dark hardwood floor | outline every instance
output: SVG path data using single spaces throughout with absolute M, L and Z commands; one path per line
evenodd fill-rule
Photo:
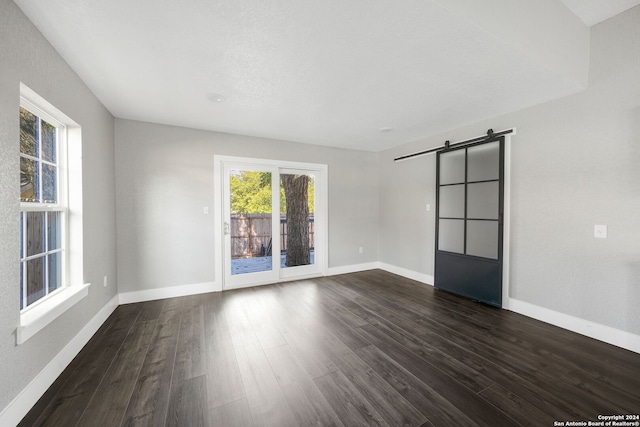
M 377 269 L 366 272 L 246 289 L 120 306 L 30 412 L 20 425 L 73 426 L 351 426 L 367 425 L 400 426 L 553 426 L 555 421 L 598 421 L 598 415 L 636 414 L 640 413 L 640 355 L 515 314 L 481 305 Z

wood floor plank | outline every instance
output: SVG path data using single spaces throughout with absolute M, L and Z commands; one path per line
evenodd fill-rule
M 203 303 L 203 297 L 200 295 L 185 297 L 179 332 L 173 380 L 177 382 L 205 375 L 206 371 L 205 337 Z
M 546 377 L 551 380 L 563 375 L 566 371 L 548 373 L 548 365 L 537 362 L 532 367 L 528 362 L 531 356 L 526 352 L 520 351 L 520 349 L 506 348 L 499 346 L 487 346 L 471 340 L 470 335 L 460 333 L 454 329 L 442 325 L 436 320 L 431 319 L 427 322 L 420 318 L 415 318 L 399 311 L 395 311 L 374 302 L 360 299 L 360 303 L 371 308 L 371 314 L 377 317 L 377 321 L 401 335 L 405 335 L 408 331 L 428 342 L 438 342 L 437 350 L 449 349 L 450 355 L 457 359 L 466 357 L 465 363 L 478 372 L 483 372 L 483 365 L 489 360 L 500 360 L 502 364 L 509 363 L 518 373 L 523 370 L 532 375 Z M 463 337 L 461 347 L 477 351 L 479 347 L 485 351 L 480 353 L 488 359 L 479 361 L 472 353 L 460 354 L 459 347 L 453 350 L 449 343 L 452 337 Z M 510 351 L 517 351 L 516 357 L 510 355 Z M 482 336 L 484 340 L 488 332 L 484 331 Z M 432 360 L 442 363 L 437 357 Z M 471 373 L 471 381 L 475 374 Z M 436 331 L 440 336 L 431 332 Z M 485 388 L 480 384 L 480 389 Z M 458 374 L 463 375 L 464 371 Z M 397 325 L 401 325 L 399 330 Z M 455 368 L 452 372 L 456 372 Z
M 245 346 L 252 346 L 257 343 L 260 344 L 257 336 L 250 321 L 247 316 L 244 307 L 245 301 L 252 296 L 252 289 L 240 289 L 239 292 L 226 292 L 222 295 L 224 302 L 224 313 L 234 347 L 241 348 Z
M 286 304 L 281 297 L 281 289 L 275 287 L 265 292 L 265 289 L 256 290 L 256 295 L 268 309 L 272 320 L 281 332 L 299 362 L 311 378 L 316 378 L 334 372 L 338 369 L 331 360 L 317 344 L 317 336 L 313 329 L 313 325 L 317 324 L 317 320 L 309 319 L 309 312 L 302 312 Z
M 319 303 L 322 308 L 324 308 L 327 313 L 329 313 L 339 321 L 350 327 L 356 328 L 362 326 L 367 325 L 368 321 L 364 319 L 355 313 L 351 310 L 339 304 L 336 304 L 335 301 L 329 301 L 326 299 L 319 299 Z
M 204 306 L 206 365 L 207 375 L 206 375 L 209 404 L 212 408 L 239 400 L 246 396 L 235 352 L 225 314 L 224 301 L 221 292 L 204 295 Z
M 130 332 L 94 394 L 78 423 L 80 425 L 98 425 L 107 427 L 112 426 L 120 426 L 123 417 L 133 391 L 150 343 L 157 325 L 157 321 L 148 321 L 146 322 L 136 322 Z
M 311 331 L 306 331 L 299 329 L 291 329 L 284 335 L 288 344 L 305 370 L 311 378 L 316 378 L 337 371 L 338 369 L 331 359 L 322 348 L 318 346 L 315 334 Z
M 169 403 L 169 397 L 170 387 L 166 386 L 171 383 L 173 372 L 181 318 L 184 299 L 173 298 L 163 301 L 162 311 L 158 318 L 158 323 L 148 351 L 124 416 L 122 426 L 146 426 L 151 427 L 164 425 Z
M 169 427 L 182 427 L 186 426 L 193 427 L 201 427 L 209 425 L 209 415 L 207 407 L 206 386 L 204 375 L 186 379 L 172 385 L 169 407 L 166 419 L 165 425 Z
M 532 405 L 528 402 L 524 400 L 516 394 L 510 391 L 499 384 L 494 384 L 483 391 L 479 394 L 496 406 L 500 408 L 521 425 L 525 426 L 534 422 L 539 425 L 546 425 L 551 426 L 558 420 L 558 416 L 552 415 L 552 411 L 540 409 Z M 573 418 L 564 418 L 568 420 Z
M 507 347 L 509 350 L 489 344 L 493 341 L 482 342 L 482 340 L 471 338 L 450 329 L 447 331 L 429 335 L 436 341 L 443 338 L 444 333 L 448 340 L 478 356 L 489 361 L 498 361 L 499 366 L 493 363 L 483 362 L 488 369 L 485 373 L 517 393 L 521 397 L 540 408 L 557 411 L 558 417 L 562 416 L 568 419 L 578 419 L 594 413 L 595 408 L 608 408 L 612 410 L 617 409 L 617 405 L 605 404 L 590 392 L 573 387 L 559 376 L 550 376 L 543 368 L 548 362 L 535 360 L 532 355 L 525 351 Z M 475 356 L 466 353 L 469 360 L 475 359 Z M 539 398 L 545 396 L 544 401 Z
M 409 402 L 427 418 L 444 414 L 462 425 L 474 425 L 473 421 L 468 418 L 464 414 L 445 399 L 432 388 L 417 378 L 390 358 L 376 347 L 372 345 L 358 350 L 357 354 L 389 384 L 395 389 Z
M 142 322 L 146 321 L 157 320 L 162 313 L 165 305 L 166 300 L 155 300 L 143 303 L 141 312 L 137 320 Z
M 404 347 L 386 336 L 373 325 L 360 328 L 367 332 L 375 346 L 401 364 L 410 372 L 426 384 L 437 390 L 439 394 L 477 423 L 488 427 L 507 426 L 516 425 L 514 421 L 501 411 L 462 385 Z
M 508 351 L 476 342 L 471 342 L 469 337 L 450 328 L 441 329 L 436 322 L 427 323 L 418 318 L 416 322 L 426 331 L 436 329 L 450 340 L 454 338 L 462 339 L 461 348 L 470 349 L 486 358 L 484 361 L 467 352 L 453 351 L 451 355 L 457 355 L 458 359 L 465 356 L 466 362 L 473 361 L 472 366 L 486 365 L 489 369 L 483 372 L 488 375 L 499 378 L 503 383 L 511 386 L 522 398 L 526 398 L 529 403 L 539 408 L 546 408 L 553 407 L 557 414 L 568 419 L 576 419 L 587 411 L 590 404 L 583 405 L 582 408 L 577 408 L 569 402 L 564 402 L 564 396 L 570 396 L 572 393 L 562 392 L 558 393 L 560 397 L 544 401 L 539 397 L 549 395 L 548 390 L 550 384 L 557 388 L 567 388 L 561 383 L 557 382 L 557 377 L 552 377 L 543 370 L 539 370 L 544 366 L 528 366 L 529 355 L 525 352 L 519 353 L 517 357 L 510 356 Z M 411 321 L 379 305 L 376 309 L 384 315 L 378 321 L 388 326 L 394 324 L 387 321 L 387 317 L 409 329 L 415 331 Z M 533 383 L 528 383 L 521 378 L 517 381 L 513 381 L 513 376 L 507 371 L 488 362 L 488 360 L 500 360 L 501 365 L 509 366 L 517 373 L 533 381 Z M 436 341 L 442 337 L 430 333 L 428 341 Z M 582 400 L 588 402 L 593 402 L 593 396 L 583 395 Z M 445 338 L 439 343 L 439 348 L 442 349 L 447 346 Z M 436 358 L 432 358 L 428 360 L 440 361 Z M 481 337 L 486 338 L 486 331 Z M 399 341 L 405 341 L 404 336 Z M 575 390 L 579 394 L 583 392 Z
M 364 334 L 363 335 L 357 326 L 351 326 L 339 317 L 335 316 L 335 312 L 328 307 L 322 317 L 321 327 L 328 329 L 348 347 L 353 351 L 366 346 L 370 345 L 370 343 L 366 338 Z M 366 321 L 365 324 L 369 324 Z
M 288 344 L 264 350 L 266 355 L 284 395 L 296 419 L 297 425 L 302 426 L 343 426 L 341 421 L 312 380 L 300 365 Z
M 369 345 L 370 344 L 359 331 L 357 327 L 352 327 L 347 323 L 334 315 L 335 303 L 332 307 L 324 303 L 315 291 L 313 301 L 309 305 L 299 304 L 295 303 L 296 311 L 290 315 L 299 316 L 305 320 L 302 323 L 306 329 L 313 331 L 313 335 L 317 337 L 325 337 L 327 330 L 330 330 L 330 334 L 336 337 L 349 348 L 354 349 Z M 297 290 L 291 287 L 282 288 L 282 296 L 287 301 L 289 306 L 300 299 Z
M 273 426 L 282 425 L 295 425 L 295 419 L 285 399 L 281 389 L 261 346 L 257 340 L 253 343 L 246 343 L 240 346 L 234 345 L 250 410 L 255 425 Z
M 405 280 L 396 280 L 393 287 L 382 285 L 376 274 L 369 273 L 367 281 L 360 277 L 347 284 L 360 293 L 361 298 L 376 302 L 397 312 L 411 315 L 415 318 L 427 318 L 431 320 L 439 320 L 451 322 L 455 322 L 460 329 L 472 333 L 481 333 L 493 329 L 493 323 L 485 318 L 473 318 L 466 309 L 462 311 L 453 304 L 444 305 L 440 304 L 435 304 L 431 301 L 417 298 L 417 296 L 403 297 L 403 291 L 394 287 L 404 284 Z M 491 315 L 491 310 L 484 314 Z M 377 287 L 375 283 L 380 283 Z
M 19 422 L 20 427 L 32 426 L 37 424 L 38 418 L 41 418 L 41 423 L 44 418 L 43 414 L 50 413 L 51 408 L 47 409 L 48 406 L 53 400 L 65 387 L 70 388 L 68 381 L 74 377 L 73 373 L 78 370 L 82 370 L 90 356 L 96 349 L 100 347 L 104 340 L 109 339 L 104 335 L 109 333 L 119 321 L 122 321 L 122 310 L 118 307 L 100 327 L 87 343 L 82 350 L 71 362 L 51 386 L 43 395 L 25 417 Z M 124 308 L 131 308 L 127 306 L 121 306 Z
M 486 358 L 471 351 L 474 346 L 466 346 L 463 342 L 459 344 L 454 340 L 452 341 L 453 334 L 449 333 L 446 338 L 430 331 L 425 327 L 420 328 L 409 322 L 402 322 L 402 328 L 380 316 L 378 326 L 389 335 L 405 343 L 405 336 L 416 335 L 421 337 L 424 342 L 428 342 L 444 353 L 466 365 L 473 370 L 478 372 L 491 381 L 500 383 L 507 386 L 532 406 L 549 410 L 551 400 L 555 403 L 551 405 L 559 418 L 572 419 L 578 415 L 565 405 L 553 399 L 544 388 L 527 382 L 502 364 L 509 356 L 504 354 L 491 358 Z M 494 396 L 490 394 L 484 397 L 494 404 L 496 403 L 491 400 Z M 426 358 L 431 361 L 439 361 L 438 356 Z M 413 347 L 417 345 L 419 350 L 420 340 L 408 346 Z M 390 333 L 389 330 L 396 330 L 396 334 Z M 469 373 L 467 368 L 460 375 L 465 372 Z M 546 395 L 548 400 L 543 400 Z M 419 355 L 424 353 L 418 351 Z
M 89 349 L 85 355 L 81 356 L 82 362 L 69 373 L 69 379 L 47 406 L 42 412 L 34 425 L 45 426 L 58 426 L 65 427 L 71 425 L 75 425 L 82 415 L 92 397 L 135 322 L 141 310 L 141 304 L 132 304 L 118 307 L 112 315 L 117 318 L 105 332 L 104 337 L 99 344 Z
M 246 398 L 242 398 L 210 409 L 209 414 L 209 425 L 213 427 L 215 426 L 226 427 L 250 427 L 254 425 L 249 406 Z
M 313 380 L 342 421 L 345 426 L 389 426 L 386 422 L 367 400 L 351 383 L 340 371 L 337 371 L 315 379 Z
M 481 391 L 493 384 L 492 380 L 482 373 L 474 369 L 459 359 L 460 351 L 457 354 L 451 355 L 429 344 L 428 341 L 415 336 L 401 328 L 392 328 L 385 324 L 379 324 L 376 327 L 390 337 L 412 351 L 416 355 L 429 362 L 438 369 L 476 393 Z
M 593 376 L 592 373 L 584 373 L 584 371 L 570 372 L 563 377 L 565 381 L 574 386 L 588 391 L 605 401 L 618 403 L 627 410 L 636 407 L 640 407 L 640 398 L 638 395 L 638 390 L 635 385 L 637 382 L 628 381 L 630 384 L 630 388 L 626 387 L 626 382 L 614 382 L 613 384 L 609 381 L 604 381 Z
M 286 340 L 274 323 L 267 312 L 260 299 L 255 297 L 255 291 L 243 301 L 243 308 L 248 319 L 252 326 L 253 330 L 261 344 L 263 349 L 281 346 L 286 344 Z
M 419 425 L 426 421 L 426 418 L 408 402 L 392 387 L 387 383 L 373 370 L 355 354 L 349 354 L 341 357 L 336 363 L 340 370 L 358 390 L 388 424 L 394 426 L 412 426 Z

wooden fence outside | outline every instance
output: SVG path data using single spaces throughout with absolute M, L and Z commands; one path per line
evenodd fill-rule
M 262 256 L 266 254 L 269 249 L 271 238 L 272 214 L 232 214 L 230 227 L 231 229 L 231 253 L 232 259 L 247 258 Z M 286 215 L 280 215 L 280 237 L 281 253 L 286 253 L 286 238 L 287 232 Z M 310 214 L 309 219 L 310 247 L 313 251 L 314 245 L 314 234 L 315 228 L 314 215 Z

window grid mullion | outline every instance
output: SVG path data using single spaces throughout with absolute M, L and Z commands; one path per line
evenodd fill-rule
M 23 262 L 29 261 L 42 257 L 58 253 L 62 253 L 63 249 L 61 247 L 60 249 L 56 249 L 51 251 L 43 252 L 41 252 L 37 254 L 22 258 L 20 261 Z
M 59 166 L 58 162 L 54 162 L 46 160 L 42 158 L 37 157 L 22 153 L 20 153 L 20 157 L 33 161 L 42 163 L 46 165 L 52 166 L 58 168 Z M 56 151 L 56 153 L 56 159 L 58 156 Z
M 39 161 L 39 158 L 31 155 L 20 152 L 20 157 L 26 158 L 26 159 L 34 161 Z

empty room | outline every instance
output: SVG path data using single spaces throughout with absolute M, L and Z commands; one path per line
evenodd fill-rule
M 409 0 L 348 0 L 341 2 L 231 0 L 0 0 L 0 426 L 638 426 L 640 422 L 640 0 Z

